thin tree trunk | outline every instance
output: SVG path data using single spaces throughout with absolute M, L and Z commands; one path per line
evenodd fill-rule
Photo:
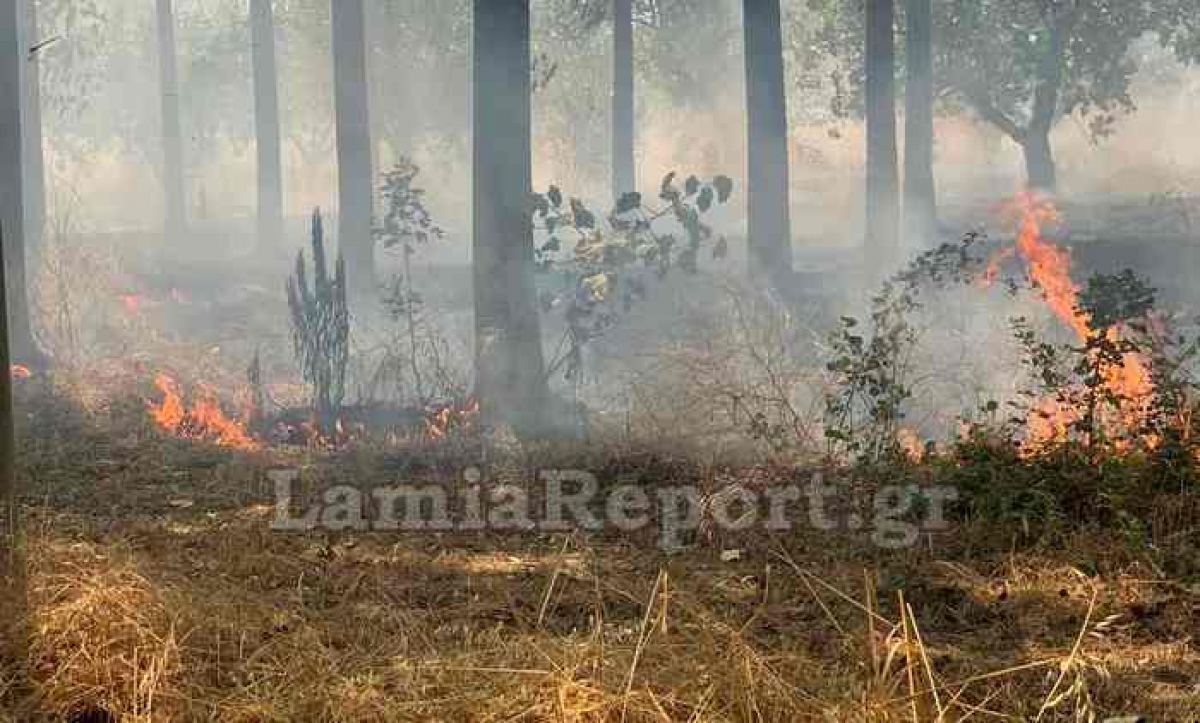
M 163 166 L 163 182 L 165 201 L 165 231 L 168 238 L 177 241 L 187 232 L 186 200 L 182 137 L 177 70 L 177 57 L 173 0 L 157 0 L 157 32 L 159 56 L 162 133 L 164 159 Z
M 633 0 L 613 0 L 614 26 L 614 69 L 612 133 L 613 148 L 612 153 L 613 193 L 614 199 L 620 198 L 622 194 L 636 190 L 635 137 L 635 90 L 634 69 Z
M 26 196 L 25 203 L 25 245 L 31 256 L 40 247 L 45 225 L 45 179 L 42 126 L 40 100 L 40 55 L 30 51 L 40 41 L 37 21 L 36 0 L 20 0 L 21 47 L 26 53 L 21 78 L 25 103 L 23 107 L 23 130 L 25 149 L 24 163 Z
M 350 291 L 359 299 L 369 298 L 375 292 L 374 243 L 372 232 L 373 185 L 372 168 L 372 147 L 369 114 L 369 98 L 366 61 L 365 21 L 363 0 L 331 0 L 332 42 L 334 62 L 335 110 L 339 190 L 338 239 L 340 252 L 345 260 Z
M 934 91 L 932 53 L 933 37 L 932 0 L 907 0 L 907 67 L 905 134 L 904 214 L 907 241 L 919 248 L 929 248 L 936 240 L 936 192 L 933 168 L 934 133 L 933 112 Z
M 273 247 L 283 240 L 283 208 L 282 161 L 274 23 L 271 0 L 251 0 L 250 7 L 252 40 L 258 181 L 257 190 L 259 243 Z
M 743 0 L 748 132 L 748 229 L 750 270 L 755 277 L 767 279 L 775 289 L 784 289 L 790 285 L 793 260 L 789 210 L 788 125 L 784 77 L 780 0 Z
M 473 250 L 476 370 L 476 387 L 486 426 L 511 425 L 520 435 L 529 436 L 544 433 L 547 392 L 534 271 L 532 227 L 528 204 L 531 193 L 531 112 L 529 0 L 474 0 L 473 59 Z
M 7 282 L 8 336 L 9 350 L 16 362 L 39 367 L 43 361 L 32 334 L 26 290 L 25 225 L 25 176 L 23 158 L 26 151 L 22 105 L 25 98 L 22 93 L 21 68 L 27 57 L 27 51 L 22 44 L 18 6 L 15 2 L 0 3 L 0 100 L 0 151 L 0 231 L 4 237 L 4 274 Z M 0 374 L 7 374 L 9 365 L 5 365 Z
M 896 120 L 894 17 L 893 0 L 866 0 L 866 91 L 867 159 L 866 212 L 868 250 L 877 265 L 885 267 L 893 261 L 898 246 L 899 202 Z

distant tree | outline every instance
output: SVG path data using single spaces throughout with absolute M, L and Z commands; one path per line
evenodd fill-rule
M 984 120 L 1001 130 L 1024 149 L 1029 186 L 1051 190 L 1057 187 L 1057 175 L 1049 133 L 1059 118 L 1076 112 L 1086 119 L 1093 135 L 1099 139 L 1110 133 L 1119 114 L 1136 109 L 1130 93 L 1131 81 L 1138 68 L 1138 60 L 1129 51 L 1132 43 L 1152 33 L 1186 60 L 1195 60 L 1200 50 L 1200 24 L 1196 0 L 1161 0 L 1154 2 L 1132 2 L 1128 0 L 946 0 L 937 4 L 937 70 L 941 84 L 966 102 Z
M 338 173 L 338 245 L 345 260 L 351 297 L 368 298 L 375 290 L 374 240 L 372 232 L 373 185 L 371 132 L 369 114 L 369 94 L 366 61 L 364 0 L 331 0 L 332 49 L 334 64 L 334 84 Z
M 159 57 L 161 112 L 163 155 L 162 177 L 166 208 L 165 231 L 169 239 L 177 241 L 186 231 L 187 224 L 183 145 L 180 115 L 179 93 L 173 0 L 157 0 L 157 36 Z
M 0 3 L 0 119 L 0 232 L 4 238 L 3 271 L 6 282 L 6 304 L 8 312 L 8 337 L 11 355 L 15 361 L 28 365 L 40 365 L 41 358 L 32 333 L 26 287 L 25 190 L 25 175 L 23 159 L 26 149 L 26 140 L 22 132 L 23 121 L 22 64 L 26 61 L 28 50 L 22 46 L 18 2 Z M 0 372 L 7 376 L 10 367 L 6 364 Z
M 906 241 L 926 249 L 934 244 L 936 233 L 936 192 L 933 168 L 934 124 L 934 83 L 932 59 L 933 43 L 932 0 L 907 0 L 906 8 L 905 117 L 904 207 L 903 212 Z
M 885 264 L 897 246 L 899 227 L 899 193 L 896 119 L 894 17 L 894 0 L 865 0 L 865 109 L 867 128 L 867 176 L 866 201 L 867 245 L 874 259 Z
M 524 436 L 535 435 L 544 430 L 548 397 L 538 311 L 530 201 L 532 194 L 531 141 L 531 77 L 529 0 L 474 0 L 473 57 L 473 249 L 476 369 L 476 390 L 486 426 L 508 425 Z
M 619 199 L 625 193 L 636 191 L 635 136 L 635 99 L 633 13 L 635 0 L 613 0 L 613 56 L 612 159 L 613 199 Z
M 274 22 L 271 0 L 250 0 L 250 22 L 252 39 L 258 185 L 257 190 L 259 243 L 274 245 L 282 239 L 283 223 L 282 160 Z
M 779 0 L 743 0 L 748 133 L 747 142 L 748 170 L 748 236 L 751 271 L 755 276 L 768 280 L 776 289 L 785 289 L 791 281 L 792 255 L 789 204 L 788 131 L 782 48 L 782 26 Z

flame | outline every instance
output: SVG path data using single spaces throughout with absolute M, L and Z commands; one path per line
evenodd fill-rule
M 427 438 L 434 440 L 446 439 L 453 431 L 469 428 L 473 425 L 479 411 L 479 401 L 471 397 L 463 405 L 448 404 L 428 413 L 425 420 Z
M 1044 239 L 1042 225 L 1061 222 L 1061 216 L 1051 201 L 1032 192 L 1022 192 L 1004 209 L 1019 220 L 1015 248 L 1002 249 L 993 256 L 984 274 L 984 282 L 991 283 L 997 277 L 1001 262 L 1016 255 L 1023 261 L 1029 278 L 1041 291 L 1043 299 L 1057 318 L 1074 332 L 1081 343 L 1093 334 L 1090 316 L 1078 307 L 1079 287 L 1071 277 L 1070 252 Z M 1153 386 L 1149 369 L 1140 354 L 1126 353 L 1121 364 L 1108 367 L 1104 374 L 1104 387 L 1119 401 L 1118 420 L 1101 420 L 1114 431 L 1138 429 L 1147 413 Z M 1039 401 L 1031 411 L 1027 423 L 1027 436 L 1022 449 L 1031 455 L 1049 444 L 1066 438 L 1073 423 L 1080 418 L 1079 412 L 1058 399 L 1050 398 Z M 1113 342 L 1119 339 L 1120 330 L 1113 328 L 1105 332 Z M 1153 446 L 1154 440 L 1144 440 Z
M 926 446 L 917 432 L 904 426 L 897 431 L 896 439 L 899 449 L 906 459 L 914 463 L 919 463 L 924 460 L 926 453 Z
M 221 446 L 242 449 L 253 449 L 258 446 L 246 430 L 244 424 L 226 416 L 222 410 L 214 390 L 204 385 L 199 385 L 190 410 L 185 404 L 177 382 L 167 374 L 158 373 L 153 383 L 163 396 L 160 404 L 149 403 L 149 413 L 157 425 L 171 434 L 183 438 L 211 441 Z
M 11 364 L 10 369 L 11 378 L 17 380 L 30 379 L 33 375 L 32 371 L 29 367 L 22 364 Z
M 127 314 L 135 314 L 142 310 L 143 302 L 143 297 L 135 293 L 125 293 L 118 296 Z

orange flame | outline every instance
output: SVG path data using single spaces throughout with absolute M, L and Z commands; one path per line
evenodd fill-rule
M 126 313 L 131 315 L 137 313 L 142 309 L 143 303 L 143 298 L 139 295 L 135 293 L 125 293 L 118 296 L 122 304 Z
M 1071 277 L 1071 259 L 1068 251 L 1053 244 L 1042 236 L 1043 224 L 1060 222 L 1061 217 L 1051 201 L 1031 192 L 1021 192 L 1006 210 L 1018 217 L 1019 223 L 1015 249 L 1003 249 L 994 255 L 983 277 L 989 283 L 997 276 L 1000 263 L 1015 253 L 1025 264 L 1028 277 L 1041 291 L 1043 298 L 1056 317 L 1075 333 L 1082 343 L 1093 333 L 1090 316 L 1078 307 L 1079 287 Z M 1149 370 L 1144 360 L 1135 353 L 1124 354 L 1123 364 L 1107 367 L 1103 385 L 1120 401 L 1119 420 L 1108 420 L 1108 426 L 1121 426 L 1127 431 L 1137 429 L 1146 415 L 1153 387 Z M 1065 439 L 1072 423 L 1079 419 L 1079 412 L 1056 399 L 1043 399 L 1032 409 L 1027 422 L 1027 436 L 1024 447 L 1027 453 L 1033 453 L 1058 440 Z M 1111 329 L 1106 332 L 1115 340 L 1118 330 Z
M 211 388 L 201 385 L 190 409 L 186 407 L 176 381 L 166 374 L 158 373 L 153 384 L 164 395 L 160 404 L 149 403 L 149 413 L 157 425 L 171 434 L 183 438 L 211 441 L 220 446 L 242 449 L 253 449 L 258 446 L 241 423 L 226 416 L 220 406 L 215 393 Z
M 11 378 L 17 380 L 30 379 L 33 375 L 32 370 L 28 367 L 22 364 L 11 364 L 10 369 Z

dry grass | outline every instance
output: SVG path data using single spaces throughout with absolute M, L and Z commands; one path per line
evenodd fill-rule
M 77 495 L 48 498 L 27 510 L 25 613 L 8 628 L 8 641 L 22 662 L 0 677 L 0 691 L 14 721 L 64 720 L 85 710 L 106 710 L 122 721 L 855 721 L 1072 720 L 1081 715 L 1142 714 L 1154 720 L 1184 721 L 1200 707 L 1200 651 L 1194 638 L 1200 619 L 1196 592 L 1155 577 L 1135 558 L 1087 576 L 1073 564 L 1082 555 L 1121 561 L 1110 542 L 1080 536 L 1069 554 L 1033 551 L 965 560 L 954 540 L 937 541 L 935 548 L 884 554 L 851 540 L 810 537 L 746 540 L 742 560 L 724 563 L 712 547 L 665 558 L 641 539 L 573 536 L 467 537 L 284 535 L 270 532 L 260 472 L 272 464 L 299 462 L 276 451 L 237 457 L 158 440 L 143 430 L 140 444 L 110 447 L 102 480 L 88 464 L 59 460 L 79 474 Z M 362 453 L 352 460 L 309 457 L 307 463 L 332 469 L 349 464 L 372 475 L 379 462 Z

